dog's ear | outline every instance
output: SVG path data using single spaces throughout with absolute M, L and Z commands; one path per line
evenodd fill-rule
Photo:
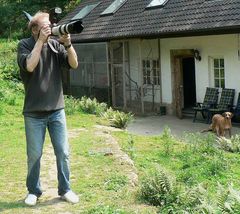
M 230 118 L 231 118 L 235 115 L 233 113 L 230 113 Z
M 226 116 L 226 112 L 225 112 L 221 114 L 223 115 L 221 116 L 225 117 Z

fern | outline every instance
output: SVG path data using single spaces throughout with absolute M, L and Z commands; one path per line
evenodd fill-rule
M 179 191 L 175 184 L 175 183 L 165 171 L 160 168 L 158 168 L 153 174 L 149 175 L 147 175 L 141 186 L 141 195 L 144 200 L 153 205 L 158 206 L 163 206 L 172 204 L 176 202 L 177 200 L 178 191 Z

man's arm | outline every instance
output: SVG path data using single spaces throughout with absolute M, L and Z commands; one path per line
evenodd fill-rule
M 78 66 L 78 58 L 74 48 L 73 47 L 71 43 L 71 39 L 69 34 L 65 35 L 62 35 L 59 40 L 59 41 L 63 43 L 66 50 L 67 50 L 68 56 L 68 62 L 71 67 L 71 68 L 76 69 Z
M 68 56 L 68 62 L 70 66 L 74 69 L 76 69 L 78 66 L 78 60 L 77 55 L 75 51 L 75 50 L 71 44 L 71 47 L 69 48 L 67 48 Z
M 51 34 L 51 30 L 49 26 L 47 24 L 45 27 L 44 25 L 40 31 L 39 37 L 36 42 L 34 47 L 30 54 L 27 56 L 26 63 L 26 67 L 27 71 L 31 72 L 35 71 L 34 70 L 37 66 L 39 62 L 41 54 L 41 52 L 43 45 L 47 40 L 48 36 Z

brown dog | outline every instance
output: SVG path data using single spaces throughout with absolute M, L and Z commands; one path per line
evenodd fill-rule
M 225 112 L 221 115 L 219 114 L 215 114 L 212 118 L 212 123 L 208 129 L 202 130 L 202 132 L 211 131 L 215 132 L 218 137 L 224 137 L 225 135 L 225 131 L 227 131 L 228 129 L 229 137 L 231 137 L 231 127 L 232 129 L 231 119 L 233 116 L 234 115 L 230 112 Z

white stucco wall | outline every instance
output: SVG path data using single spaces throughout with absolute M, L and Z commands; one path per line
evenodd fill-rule
M 196 97 L 198 102 L 202 102 L 205 94 L 206 87 L 209 86 L 214 87 L 213 74 L 209 66 L 209 62 L 211 57 L 223 57 L 225 64 L 225 88 L 232 88 L 236 90 L 235 99 L 235 103 L 236 103 L 238 92 L 240 92 L 240 61 L 238 58 L 238 35 L 234 34 L 230 35 L 207 36 L 195 37 L 176 38 L 166 39 L 161 39 L 161 62 L 162 78 L 163 102 L 170 103 L 172 102 L 171 78 L 170 55 L 170 50 L 177 49 L 198 49 L 202 58 L 201 62 L 195 60 L 196 84 Z
M 129 46 L 130 64 L 131 78 L 138 83 L 140 87 L 142 83 L 142 73 L 141 69 L 140 60 L 147 59 L 152 59 L 157 60 L 159 57 L 158 39 L 154 39 L 150 40 L 130 40 L 129 42 Z M 160 86 L 156 86 L 155 89 L 155 102 L 158 103 L 160 102 Z M 150 85 L 149 87 L 145 86 L 144 89 L 148 88 L 149 93 L 144 97 L 144 101 L 148 101 L 151 102 L 152 98 L 151 94 L 152 94 Z M 132 95 L 134 99 L 134 94 L 132 94 Z M 141 46 L 141 51 L 139 49 L 140 49 Z M 141 55 L 140 57 L 140 51 Z
M 202 58 L 201 62 L 195 60 L 196 84 L 196 94 L 197 102 L 202 102 L 205 92 L 207 86 L 214 87 L 213 79 L 213 75 L 209 66 L 211 57 L 223 57 L 225 64 L 225 88 L 234 88 L 236 91 L 234 104 L 236 103 L 238 92 L 240 92 L 240 59 L 238 56 L 239 43 L 237 34 L 231 34 L 229 35 L 220 35 L 178 38 L 160 39 L 160 52 L 162 88 L 162 99 L 163 103 L 172 104 L 171 66 L 170 57 L 170 51 L 180 49 L 198 49 Z M 139 52 L 139 40 L 130 40 L 129 43 L 130 67 L 132 79 L 141 85 L 141 77 L 139 59 L 140 59 Z M 142 57 L 140 58 L 158 58 L 159 55 L 158 50 L 158 39 L 152 40 L 140 40 Z M 158 95 L 155 100 L 160 102 L 160 96 Z M 151 101 L 151 98 L 144 98 L 150 101 Z

